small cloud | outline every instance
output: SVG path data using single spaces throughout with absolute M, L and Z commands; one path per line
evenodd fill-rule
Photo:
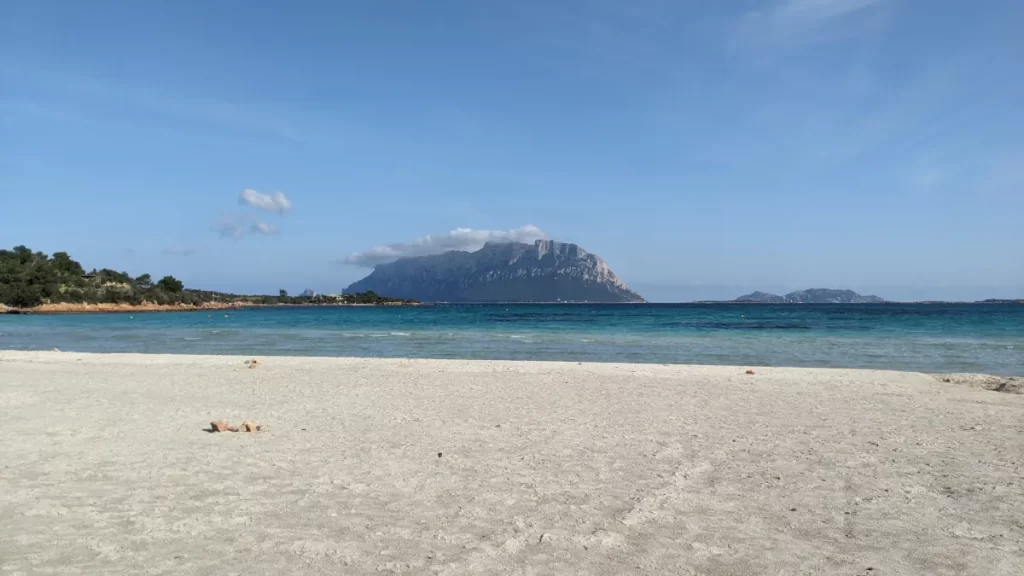
M 211 230 L 219 234 L 221 238 L 232 238 L 239 239 L 244 236 L 247 228 L 239 223 L 239 217 L 227 215 L 222 217 L 211 225 Z
M 272 194 L 264 194 L 252 189 L 244 189 L 239 198 L 240 204 L 280 214 L 290 211 L 292 207 L 291 203 L 282 192 L 276 192 Z
M 273 225 L 253 219 L 251 216 L 243 214 L 226 214 L 220 216 L 211 226 L 211 231 L 215 232 L 222 238 L 231 238 L 238 240 L 249 234 L 273 235 L 277 233 L 278 229 Z
M 169 248 L 165 248 L 160 252 L 164 255 L 169 256 L 175 256 L 188 257 L 194 255 L 198 251 L 194 248 L 174 249 Z
M 498 243 L 518 242 L 530 243 L 547 237 L 545 233 L 535 226 L 527 225 L 519 228 L 508 230 L 476 230 L 468 228 L 458 228 L 445 234 L 423 236 L 410 242 L 376 246 L 364 252 L 355 253 L 340 261 L 345 264 L 364 267 L 371 267 L 396 261 L 402 258 L 438 254 L 454 250 L 465 251 L 477 251 L 489 242 Z
M 254 222 L 250 227 L 251 232 L 260 234 L 269 235 L 275 234 L 277 232 L 277 228 L 273 225 L 262 222 Z
M 840 21 L 845 18 L 881 4 L 885 0 L 780 0 L 768 8 L 747 12 L 741 21 L 739 36 L 747 41 L 777 43 L 798 42 L 814 38 L 820 29 Z

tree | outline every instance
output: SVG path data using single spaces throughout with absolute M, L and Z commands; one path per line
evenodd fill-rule
M 53 267 L 57 273 L 66 276 L 80 277 L 84 275 L 84 270 L 80 264 L 71 258 L 67 252 L 55 252 L 51 258 Z
M 110 269 L 102 269 L 96 274 L 102 283 L 108 283 L 129 284 L 132 280 L 129 274 L 125 272 L 120 272 Z
M 152 279 L 150 274 L 146 273 L 139 276 L 140 277 L 135 278 L 134 283 L 136 287 L 141 290 L 148 290 L 152 288 L 153 284 Z
M 16 284 L 10 292 L 4 295 L 4 304 L 16 308 L 30 308 L 38 306 L 42 303 L 42 295 L 39 287 L 25 284 Z
M 176 294 L 181 292 L 184 288 L 183 283 L 172 276 L 164 276 L 157 284 L 157 286 L 169 293 Z
M 13 248 L 13 254 L 16 259 L 22 264 L 27 264 L 31 259 L 33 255 L 32 251 L 22 244 Z
M 286 290 L 282 289 L 279 292 L 279 297 L 283 299 L 288 297 L 288 293 Z

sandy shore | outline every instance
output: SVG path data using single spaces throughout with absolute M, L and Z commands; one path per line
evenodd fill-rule
M 377 304 L 359 303 L 343 304 L 339 303 L 321 304 L 275 304 L 267 305 L 244 301 L 235 302 L 206 302 L 198 305 L 180 304 L 170 304 L 164 305 L 152 303 L 133 304 L 121 303 L 47 303 L 21 311 L 37 314 L 80 314 L 115 313 L 172 312 L 218 310 L 228 310 L 244 308 L 310 306 L 337 307 L 407 306 L 421 306 L 421 303 L 387 303 Z M 6 313 L 12 309 L 0 303 L 0 314 Z
M 732 367 L 347 359 L 263 358 L 257 369 L 247 369 L 241 358 L 0 352 L 0 573 L 297 574 L 665 574 L 1024 575 L 1024 397 L 967 386 L 920 374 L 874 371 L 764 368 L 751 377 Z M 204 433 L 214 418 L 239 422 L 246 417 L 271 428 L 258 434 Z
M 140 304 L 116 303 L 47 303 L 27 310 L 33 313 L 44 314 L 109 313 L 133 313 L 167 311 L 227 310 L 250 306 L 245 303 L 206 302 L 199 305 L 179 304 L 168 304 L 164 305 L 147 302 Z

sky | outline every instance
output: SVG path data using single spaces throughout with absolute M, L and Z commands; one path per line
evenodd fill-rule
M 1024 2 L 1009 0 L 534 1 L 317 1 L 275 2 L 7 0 L 0 5 L 0 246 L 67 252 L 86 266 L 176 276 L 190 287 L 238 292 L 338 292 L 384 260 L 447 249 L 475 249 L 487 241 L 550 239 L 574 242 L 603 257 L 620 277 L 651 300 L 730 298 L 755 289 L 849 288 L 893 299 L 1024 297 L 1024 34 Z

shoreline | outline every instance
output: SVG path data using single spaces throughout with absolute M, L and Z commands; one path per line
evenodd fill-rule
M 451 359 L 445 358 L 350 356 L 315 356 L 260 354 L 249 355 L 221 354 L 110 352 L 82 352 L 59 350 L 18 350 L 0 349 L 0 361 L 36 361 L 40 359 L 51 361 L 80 361 L 88 359 L 101 363 L 107 361 L 125 361 L 133 364 L 185 362 L 236 363 L 260 357 L 264 361 L 283 361 L 292 364 L 346 362 L 460 363 L 485 365 L 498 364 L 557 368 L 573 368 L 579 366 L 595 366 L 637 370 L 656 368 L 699 371 L 720 369 L 737 372 L 746 376 L 754 376 L 769 371 L 854 372 L 923 376 L 940 383 L 1014 395 L 1024 395 L 1024 375 L 1005 375 L 976 372 L 933 372 L 913 370 L 862 368 L 793 366 L 752 366 L 732 364 L 679 364 L 652 362 L 586 362 L 559 360 Z M 747 375 L 745 370 L 754 370 L 755 374 Z
M 61 303 L 45 304 L 27 309 L 13 308 L 0 304 L 0 314 L 23 315 L 99 314 L 120 314 L 162 312 L 186 312 L 216 310 L 237 310 L 263 308 L 294 307 L 386 307 L 421 306 L 426 305 L 421 303 L 383 304 L 356 303 L 346 304 L 337 303 L 323 304 L 306 303 L 296 304 L 263 304 L 248 302 L 225 303 L 221 302 L 206 302 L 199 305 L 177 304 L 145 304 L 137 305 L 118 303 Z
M 372 573 L 661 575 L 666 574 L 1024 574 L 1024 529 L 1018 512 L 1024 505 L 1023 396 L 985 391 L 920 373 L 871 370 L 772 368 L 717 366 L 347 358 L 261 357 L 253 369 L 245 357 L 2 351 L 0 355 L 0 461 L 0 542 L 6 571 L 106 573 Z M 246 421 L 268 427 L 257 433 L 209 433 L 210 421 Z
M 0 314 L 25 315 L 32 314 L 47 315 L 70 314 L 108 314 L 218 310 L 288 307 L 417 307 L 443 305 L 464 306 L 512 305 L 521 306 L 599 306 L 642 305 L 665 306 L 708 306 L 727 305 L 750 306 L 842 306 L 883 305 L 998 305 L 1015 306 L 1024 305 L 1024 300 L 1000 300 L 996 301 L 920 301 L 906 302 L 888 301 L 880 303 L 834 304 L 741 302 L 731 301 L 702 301 L 671 303 L 667 302 L 637 302 L 615 303 L 577 302 L 453 302 L 379 303 L 285 303 L 263 304 L 252 302 L 205 302 L 199 305 L 177 304 L 162 305 L 149 303 L 137 305 L 121 303 L 50 303 L 31 308 L 16 308 L 0 304 Z

